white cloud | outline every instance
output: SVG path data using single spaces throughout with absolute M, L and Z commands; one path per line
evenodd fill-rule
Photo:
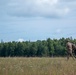
M 16 41 L 20 42 L 23 42 L 25 40 L 21 38 Z
M 61 33 L 61 29 L 57 29 L 56 32 L 57 33 Z
M 70 10 L 70 9 L 66 7 L 64 11 L 66 12 L 64 13 L 68 13 Z
M 73 10 L 76 10 L 75 6 L 76 8 L 76 0 L 11 0 L 5 1 L 7 0 L 4 0 L 0 1 L 0 11 L 1 9 L 0 13 L 2 17 L 2 13 L 5 17 L 5 15 L 9 16 L 24 17 L 45 17 L 46 18 L 47 17 L 52 18 L 56 18 L 65 17 L 69 15 L 71 13 L 76 11 Z
M 17 16 L 20 17 L 18 16 L 25 17 L 63 17 L 63 14 L 65 16 L 69 11 L 69 7 L 65 7 L 58 4 L 60 3 L 59 0 L 10 0 L 9 4 L 8 2 L 8 7 L 7 12 L 9 16 L 9 14 L 13 16 Z
M 76 0 L 62 0 L 60 1 L 71 2 L 75 2 Z

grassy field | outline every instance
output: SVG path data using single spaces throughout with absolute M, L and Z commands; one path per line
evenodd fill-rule
M 0 58 L 0 75 L 76 75 L 76 60 L 74 60 L 70 58 L 71 59 L 67 61 L 66 58 L 22 58 L 24 57 L 19 58 L 15 57 L 16 58 Z

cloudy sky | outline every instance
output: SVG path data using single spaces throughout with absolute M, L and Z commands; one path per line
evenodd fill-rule
M 49 38 L 58 38 L 56 39 L 60 38 L 65 37 L 63 38 L 71 37 L 76 38 L 76 0 L 0 0 L 0 40 L 3 39 L 5 41 L 15 41 L 19 40 L 21 41 L 26 40 L 24 41 L 29 40 L 33 41 L 36 40 L 41 40 Z

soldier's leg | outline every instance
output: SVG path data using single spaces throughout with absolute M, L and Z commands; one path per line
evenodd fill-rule
M 75 60 L 74 57 L 73 53 L 70 53 L 71 57 L 72 55 L 73 60 Z
M 73 52 L 73 56 L 76 58 L 75 52 L 74 54 Z
M 76 48 L 73 52 L 74 57 L 76 58 Z
M 69 60 L 70 55 L 67 55 L 67 60 Z
M 67 60 L 69 60 L 70 55 L 68 51 L 67 54 Z

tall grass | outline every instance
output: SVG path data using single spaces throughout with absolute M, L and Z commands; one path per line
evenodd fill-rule
M 0 75 L 76 75 L 76 59 L 75 61 L 72 59 L 71 59 L 67 61 L 66 58 L 20 58 L 14 57 L 16 58 L 0 58 Z

